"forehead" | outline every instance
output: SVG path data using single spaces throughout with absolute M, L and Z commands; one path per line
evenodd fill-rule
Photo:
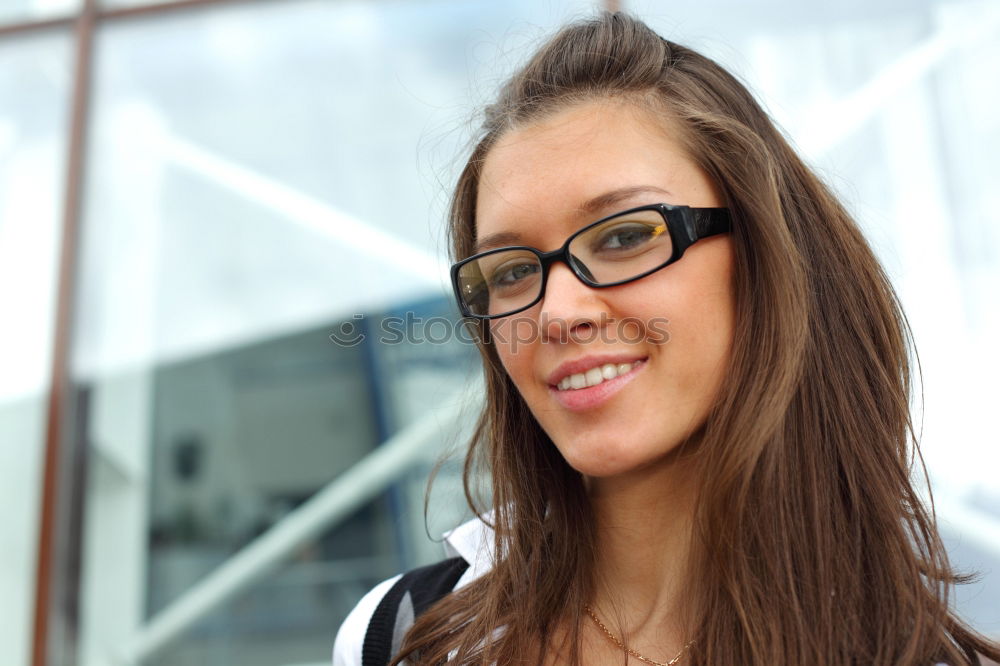
M 536 229 L 540 220 L 578 224 L 632 205 L 661 202 L 698 206 L 717 205 L 714 186 L 706 175 L 684 151 L 671 121 L 627 102 L 599 101 L 575 106 L 504 135 L 485 157 L 481 173 L 476 203 L 477 239 L 500 232 L 529 232 Z M 600 201 L 602 194 L 617 191 L 634 191 L 631 201 L 608 197 L 605 210 L 594 210 L 587 202 Z M 670 194 L 650 194 L 654 190 Z

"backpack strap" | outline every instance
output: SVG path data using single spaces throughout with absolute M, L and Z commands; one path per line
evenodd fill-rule
M 369 622 L 362 647 L 362 666 L 386 666 L 401 647 L 403 638 L 418 616 L 451 591 L 470 565 L 459 556 L 435 564 L 415 569 L 403 575 L 389 590 L 378 605 Z

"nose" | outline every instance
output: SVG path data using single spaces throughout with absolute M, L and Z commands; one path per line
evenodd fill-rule
M 540 312 L 540 331 L 544 342 L 553 341 L 565 342 L 597 326 L 605 309 L 597 290 L 582 283 L 567 265 L 556 261 L 550 267 Z

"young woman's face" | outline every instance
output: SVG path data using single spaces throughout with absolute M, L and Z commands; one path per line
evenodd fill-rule
M 534 415 L 570 465 L 587 476 L 609 477 L 655 464 L 705 422 L 724 375 L 733 333 L 732 245 L 729 233 L 698 240 L 679 261 L 638 281 L 597 290 L 581 283 L 564 263 L 553 263 L 543 300 L 526 311 L 490 322 L 496 348 L 503 365 Z M 559 248 L 570 234 L 596 219 L 630 208 L 659 202 L 697 207 L 718 207 L 723 205 L 711 180 L 681 149 L 662 119 L 630 105 L 606 101 L 578 105 L 505 135 L 486 157 L 479 185 L 476 214 L 478 242 L 489 246 L 525 245 L 548 251 Z M 596 371 L 611 379 L 581 389 L 564 385 L 596 380 Z

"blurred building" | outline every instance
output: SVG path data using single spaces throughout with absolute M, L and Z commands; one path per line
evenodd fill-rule
M 10 664 L 105 664 L 301 665 L 327 663 L 336 628 L 363 592 L 388 575 L 440 557 L 439 534 L 467 516 L 456 461 L 478 402 L 478 354 L 458 331 L 447 290 L 443 228 L 448 192 L 476 127 L 475 112 L 533 44 L 556 25 L 604 6 L 625 6 L 670 38 L 703 50 L 745 78 L 796 144 L 855 211 L 896 282 L 913 327 L 923 372 L 923 443 L 943 531 L 955 562 L 983 577 L 958 591 L 957 607 L 983 631 L 1000 636 L 1000 444 L 996 430 L 1000 273 L 1000 113 L 1000 5 L 988 0 L 682 1 L 514 0 L 4 0 L 0 5 L 0 556 L 0 662 Z M 427 475 L 450 449 L 427 507 L 423 509 Z

